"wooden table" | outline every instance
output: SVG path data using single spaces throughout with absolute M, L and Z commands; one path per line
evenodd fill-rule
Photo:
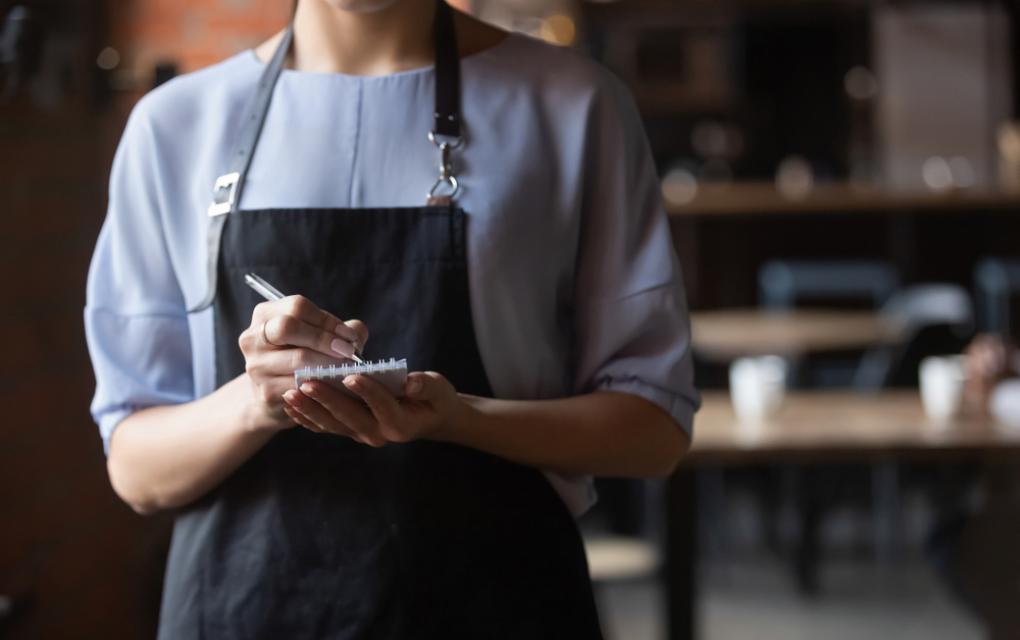
M 700 356 L 710 361 L 725 362 L 741 357 L 772 354 L 788 356 L 796 356 L 814 352 L 865 348 L 878 345 L 896 343 L 904 338 L 905 328 L 875 312 L 863 311 L 821 310 L 800 309 L 787 311 L 775 311 L 755 308 L 691 312 L 693 348 Z
M 712 464 L 742 464 L 764 461 L 810 459 L 840 457 L 849 452 L 854 455 L 927 454 L 1020 450 L 1020 429 L 999 424 L 989 417 L 964 416 L 940 425 L 925 416 L 918 393 L 914 391 L 897 391 L 872 394 L 845 392 L 802 392 L 789 394 L 777 417 L 759 424 L 741 422 L 735 416 L 727 392 L 704 393 L 702 408 L 696 416 L 696 433 L 693 447 L 687 458 L 687 465 Z
M 1020 460 L 1020 428 L 1011 428 L 986 417 L 962 417 L 946 424 L 934 423 L 924 415 L 917 392 L 911 391 L 866 395 L 847 392 L 807 392 L 790 394 L 778 416 L 758 424 L 743 423 L 736 418 L 726 392 L 704 393 L 702 410 L 696 415 L 694 444 L 681 469 L 670 478 L 667 494 L 666 577 L 670 640 L 688 639 L 695 637 L 697 589 L 696 496 L 693 471 L 700 466 L 733 466 L 756 463 L 899 460 L 904 459 L 966 459 Z

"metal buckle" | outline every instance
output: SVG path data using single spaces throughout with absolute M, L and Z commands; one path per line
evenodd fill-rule
M 234 202 L 238 183 L 240 176 L 239 172 L 232 172 L 218 177 L 214 184 L 214 190 L 213 201 L 208 208 L 208 216 L 213 217 L 229 213 L 232 209 Z M 226 199 L 218 202 L 217 197 L 223 190 L 227 190 Z
M 456 178 L 452 174 L 444 177 L 439 178 L 430 189 L 427 195 L 427 205 L 434 206 L 445 206 L 451 204 L 454 198 L 459 191 L 459 184 Z M 449 185 L 449 192 L 442 194 L 436 193 L 443 184 Z
M 430 131 L 427 138 L 440 150 L 439 176 L 428 192 L 426 201 L 428 206 L 446 206 L 452 203 L 460 188 L 458 180 L 453 173 L 451 155 L 451 150 L 460 147 L 464 141 L 464 136 L 450 137 Z M 448 186 L 448 191 L 444 193 L 437 193 L 444 184 Z
M 460 148 L 465 140 L 465 135 L 453 136 L 449 136 L 430 131 L 427 136 L 430 142 L 431 142 L 438 147 L 445 145 L 452 149 Z

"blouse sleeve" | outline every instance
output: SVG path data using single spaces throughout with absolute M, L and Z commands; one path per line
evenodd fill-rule
M 143 98 L 132 112 L 117 149 L 111 169 L 108 208 L 89 267 L 84 314 L 85 333 L 97 384 L 90 408 L 107 452 L 112 432 L 119 422 L 133 411 L 146 407 L 190 401 L 194 396 L 190 338 L 185 303 L 166 247 L 161 206 L 160 153 Z
M 689 321 L 681 272 L 662 203 L 656 171 L 640 116 L 626 87 L 606 71 L 606 81 L 594 103 L 587 135 L 586 172 L 581 234 L 575 280 L 576 392 L 607 390 L 636 394 L 664 408 L 689 435 L 700 400 L 694 387 Z

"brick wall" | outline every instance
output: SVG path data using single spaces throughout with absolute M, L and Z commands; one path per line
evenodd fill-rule
M 144 87 L 151 81 L 153 66 L 165 61 L 174 61 L 182 73 L 206 66 L 259 43 L 283 27 L 291 15 L 294 0 L 109 0 L 110 25 L 109 42 L 121 54 L 122 62 L 120 69 L 122 86 Z M 449 0 L 453 5 L 466 9 L 471 6 L 470 0 Z
M 213 63 L 260 42 L 284 26 L 291 12 L 292 0 L 111 0 L 109 4 L 110 42 L 121 53 L 123 70 L 130 80 L 140 84 L 148 83 L 155 64 L 165 60 L 177 61 L 180 72 L 191 71 Z

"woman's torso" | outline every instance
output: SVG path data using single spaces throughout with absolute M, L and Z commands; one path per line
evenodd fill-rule
M 496 396 L 508 398 L 557 397 L 571 393 L 571 299 L 586 180 L 593 180 L 585 155 L 595 111 L 607 88 L 606 72 L 578 55 L 514 33 L 494 47 L 462 59 L 462 113 L 468 143 L 454 158 L 462 188 L 457 202 L 468 214 L 468 259 L 473 314 L 481 356 Z M 376 78 L 284 70 L 279 80 L 241 200 L 241 209 L 420 206 L 437 173 L 435 148 L 426 138 L 432 109 L 434 72 L 429 67 Z M 167 244 L 187 305 L 201 299 L 205 282 L 204 234 L 212 182 L 222 171 L 242 113 L 264 64 L 248 49 L 216 65 L 171 81 L 142 99 L 137 116 L 147 118 L 153 151 L 163 169 L 158 190 Z M 189 317 L 196 396 L 215 389 L 211 315 L 202 313 Z M 547 475 L 576 514 L 594 500 L 589 479 Z

